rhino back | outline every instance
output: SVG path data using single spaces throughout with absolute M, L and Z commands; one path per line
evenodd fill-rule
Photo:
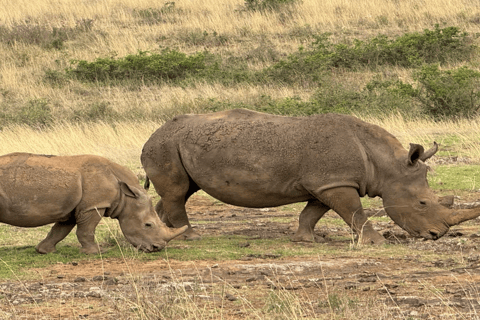
M 54 222 L 67 220 L 79 202 L 82 194 L 81 183 L 81 177 L 78 171 L 66 165 L 56 157 L 17 153 L 0 157 L 0 221 L 22 227 L 34 227 Z
M 342 185 L 355 187 L 365 194 L 369 180 L 374 179 L 372 159 L 376 157 L 373 152 L 387 153 L 386 158 L 393 156 L 393 149 L 403 148 L 394 137 L 379 127 L 369 124 L 350 116 L 334 114 L 319 115 L 307 117 L 287 117 L 270 115 L 246 110 L 229 110 L 231 111 L 201 115 L 185 115 L 168 122 L 154 133 L 145 146 L 144 152 L 160 166 L 168 167 L 168 163 L 178 158 L 190 176 L 200 188 L 218 199 L 232 204 L 254 206 L 265 206 L 266 199 L 271 198 L 271 203 L 278 203 L 280 198 L 285 199 L 285 203 L 308 200 L 311 196 L 304 186 L 315 184 L 325 188 Z M 254 204 L 251 199 L 261 199 L 260 203 Z

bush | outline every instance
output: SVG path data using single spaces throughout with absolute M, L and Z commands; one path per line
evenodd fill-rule
M 453 70 L 441 71 L 437 65 L 427 65 L 415 74 L 415 78 L 419 83 L 420 91 L 419 98 L 426 113 L 436 118 L 449 117 L 468 117 L 478 114 L 480 106 L 480 72 L 463 67 Z
M 83 109 L 77 110 L 74 111 L 73 118 L 74 121 L 82 122 L 85 121 L 98 121 L 111 122 L 120 118 L 120 115 L 112 108 L 108 102 L 99 102 L 90 105 Z
M 34 127 L 43 127 L 51 125 L 53 123 L 53 119 L 52 112 L 47 100 L 43 99 L 36 99 L 28 102 L 25 106 L 21 107 L 18 114 L 15 118 L 17 118 L 16 122 L 28 125 Z
M 425 63 L 445 63 L 455 61 L 468 61 L 476 49 L 467 33 L 461 33 L 457 27 L 449 27 L 442 29 L 437 24 L 433 31 L 425 29 L 423 33 L 408 33 L 391 40 L 383 34 L 365 41 L 355 39 L 351 44 L 346 43 L 334 44 L 329 40 L 331 34 L 327 33 L 314 36 L 314 40 L 309 49 L 301 47 L 298 52 L 262 71 L 262 76 L 266 79 L 275 80 L 287 83 L 302 82 L 317 82 L 322 79 L 322 74 L 336 68 L 355 70 L 359 68 L 366 68 L 375 69 L 382 66 L 418 67 Z
M 72 61 L 72 64 L 77 66 L 67 69 L 67 74 L 79 80 L 95 82 L 105 82 L 129 80 L 156 81 L 167 81 L 183 79 L 188 75 L 197 74 L 206 68 L 205 59 L 207 53 L 199 53 L 189 56 L 183 53 L 166 48 L 159 53 L 140 52 L 135 55 L 129 55 L 123 58 L 118 59 L 110 58 L 99 58 L 92 62 L 88 62 L 83 60 L 77 61 Z

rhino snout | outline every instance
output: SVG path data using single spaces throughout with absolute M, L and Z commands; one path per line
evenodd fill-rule
M 447 229 L 440 231 L 441 230 L 431 229 L 421 235 L 424 239 L 431 240 L 437 240 L 443 236 L 448 230 L 448 227 Z
M 146 245 L 144 244 L 137 246 L 137 250 L 142 251 L 148 253 L 154 252 L 158 252 L 164 249 L 166 245 L 166 241 L 165 243 L 161 243 Z

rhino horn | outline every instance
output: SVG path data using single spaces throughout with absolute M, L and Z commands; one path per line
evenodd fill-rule
M 164 224 L 162 228 L 162 239 L 167 242 L 184 233 L 188 228 L 188 226 L 183 226 L 179 228 L 170 228 L 168 227 Z
M 438 150 L 438 145 L 435 141 L 434 144 L 434 146 L 428 150 L 424 152 L 420 155 L 419 159 L 423 161 L 424 162 L 428 159 L 432 157 Z
M 475 207 L 477 208 L 466 209 L 454 210 L 451 214 L 451 215 L 447 217 L 446 221 L 449 226 L 452 226 L 457 225 L 465 221 L 471 220 L 476 218 L 480 216 L 480 207 Z

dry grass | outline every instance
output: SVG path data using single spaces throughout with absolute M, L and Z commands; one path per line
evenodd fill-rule
M 154 131 L 162 125 L 161 121 L 146 121 L 144 122 L 120 122 L 113 125 L 102 123 L 80 124 L 58 124 L 49 129 L 39 130 L 24 126 L 14 126 L 3 129 L 0 133 L 0 154 L 15 152 L 26 152 L 46 154 L 68 155 L 77 154 L 96 154 L 128 166 L 135 171 L 140 171 L 140 155 L 143 145 Z M 364 120 L 379 125 L 396 136 L 407 149 L 409 143 L 418 143 L 430 148 L 434 140 L 440 144 L 440 149 L 448 147 L 448 151 L 453 155 L 459 155 L 469 157 L 471 161 L 480 162 L 480 118 L 466 120 L 433 122 L 428 119 L 422 120 L 409 120 L 399 115 L 383 119 L 373 118 L 364 118 Z M 455 142 L 451 141 L 454 136 Z
M 0 54 L 2 58 L 0 65 L 0 103 L 22 105 L 33 99 L 43 98 L 51 102 L 59 113 L 62 109 L 78 109 L 92 103 L 108 101 L 114 110 L 145 109 L 159 108 L 174 109 L 178 101 L 195 103 L 196 98 L 224 97 L 247 103 L 250 98 L 264 94 L 277 98 L 297 95 L 307 100 L 310 93 L 299 88 L 284 87 L 268 88 L 249 86 L 238 88 L 228 88 L 203 84 L 185 90 L 164 85 L 133 90 L 122 88 L 99 88 L 73 82 L 61 88 L 52 87 L 42 80 L 46 69 L 61 70 L 68 65 L 71 59 L 93 60 L 98 57 L 117 56 L 121 57 L 142 50 L 154 50 L 169 46 L 188 53 L 206 50 L 226 56 L 233 54 L 243 56 L 270 48 L 280 57 L 297 50 L 299 45 L 310 43 L 312 34 L 332 31 L 335 39 L 354 38 L 363 38 L 382 33 L 392 35 L 431 28 L 435 23 L 457 26 L 471 33 L 480 32 L 480 6 L 474 0 L 452 0 L 396 1 L 392 0 L 352 1 L 336 0 L 328 1 L 304 0 L 290 8 L 276 12 L 245 12 L 243 0 L 227 0 L 220 3 L 213 0 L 196 1 L 192 0 L 175 1 L 174 10 L 164 15 L 159 23 L 150 23 L 143 12 L 151 10 L 159 12 L 170 2 L 155 2 L 144 0 L 74 1 L 50 1 L 46 0 L 18 1 L 0 0 L 0 26 L 11 28 L 17 25 L 34 25 L 75 28 L 84 21 L 91 21 L 92 31 L 78 34 L 66 42 L 63 50 L 47 50 L 35 45 L 18 42 L 13 45 L 0 43 Z M 226 38 L 227 42 L 221 45 L 194 40 L 205 31 L 210 35 L 214 32 Z
M 2 141 L 0 154 L 4 154 L 14 152 L 25 152 L 45 154 L 65 155 L 82 154 L 96 154 L 110 159 L 128 166 L 133 169 L 140 167 L 140 154 L 144 143 L 153 132 L 160 124 L 152 122 L 139 122 L 124 123 L 110 125 L 99 123 L 86 125 L 78 124 L 60 124 L 50 129 L 38 130 L 25 126 L 14 126 L 3 130 L 0 134 L 0 140 Z

